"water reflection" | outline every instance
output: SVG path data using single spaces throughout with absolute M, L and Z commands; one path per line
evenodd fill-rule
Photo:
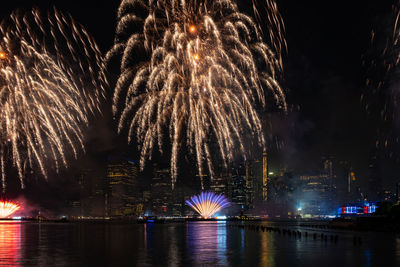
M 0 224 L 0 265 L 11 266 L 20 266 L 21 252 L 21 224 L 17 222 L 7 221 L 2 221 Z
M 173 226 L 169 226 L 171 227 L 168 227 L 168 235 L 170 238 L 169 248 L 168 259 L 168 266 L 179 266 L 180 259 L 179 246 L 178 240 L 177 228 Z
M 370 267 L 371 265 L 371 251 L 369 250 L 365 250 L 365 267 Z
M 151 262 L 153 251 L 153 236 L 154 224 L 152 223 L 146 223 L 148 224 L 144 224 L 143 235 L 144 236 L 143 241 L 144 249 L 144 253 L 143 257 L 139 257 L 138 260 L 138 264 L 142 263 L 143 262 Z
M 98 223 L 38 223 L 0 222 L 0 266 L 138 266 L 325 266 L 383 266 L 400 266 L 400 239 L 393 235 L 384 233 L 357 233 L 346 231 L 324 231 L 328 235 L 339 235 L 339 243 L 313 238 L 313 230 L 306 236 L 298 237 L 263 231 L 248 227 L 242 228 L 223 222 L 199 222 L 168 224 L 126 224 L 112 223 L 108 224 Z M 362 237 L 362 244 L 353 244 L 353 237 L 356 233 Z M 282 226 L 288 228 L 305 231 L 295 226 Z
M 273 236 L 263 232 L 259 234 L 261 235 L 260 241 L 261 243 L 260 250 L 260 265 L 263 266 L 275 266 L 274 256 L 275 253 L 273 241 Z
M 245 229 L 240 229 L 240 241 L 241 245 L 240 250 L 241 248 L 241 253 L 244 253 L 245 243 Z
M 153 232 L 154 224 L 152 223 L 147 223 L 149 224 L 144 224 L 144 243 L 146 250 L 147 251 L 151 251 L 153 248 Z
M 187 248 L 192 258 L 193 262 L 202 265 L 227 265 L 227 233 L 226 226 L 225 222 L 205 222 L 201 223 L 187 223 L 187 232 L 186 236 L 187 244 Z
M 227 233 L 226 222 L 224 221 L 219 221 L 221 222 L 217 222 L 217 237 L 218 253 L 219 264 L 226 265 L 227 265 Z

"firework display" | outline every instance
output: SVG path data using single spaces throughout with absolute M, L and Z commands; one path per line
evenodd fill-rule
M 190 200 L 186 200 L 186 204 L 196 211 L 203 218 L 212 218 L 216 213 L 225 208 L 230 206 L 229 202 L 224 195 L 220 194 L 216 194 L 212 192 L 203 192 L 198 195 L 193 196 Z
M 399 145 L 399 128 L 400 110 L 399 108 L 400 92 L 397 85 L 398 78 L 400 39 L 400 5 L 393 5 L 391 15 L 385 17 L 388 23 L 383 23 L 383 28 L 377 27 L 371 34 L 371 49 L 364 55 L 363 62 L 367 74 L 365 89 L 361 96 L 361 102 L 370 119 L 373 119 L 378 126 L 376 128 L 376 149 L 383 149 L 389 157 L 399 161 L 398 153 Z
M 2 186 L 4 191 L 6 186 L 5 169 L 8 162 L 17 168 L 22 188 L 24 187 L 24 176 L 27 169 L 40 169 L 41 174 L 47 177 L 48 170 L 53 165 L 58 172 L 60 166 L 67 166 L 67 160 L 66 151 L 71 151 L 76 158 L 79 151 L 83 149 L 82 127 L 87 127 L 89 115 L 98 111 L 100 100 L 103 96 L 105 90 L 106 80 L 102 71 L 102 56 L 94 41 L 80 24 L 75 22 L 70 15 L 64 15 L 55 9 L 43 16 L 36 8 L 28 13 L 14 12 L 10 17 L 3 20 L 0 26 L 0 96 L 0 164 L 2 172 Z
M 251 17 L 241 12 L 235 0 L 150 0 L 123 0 L 120 5 L 114 46 L 106 56 L 107 64 L 118 61 L 119 67 L 113 102 L 113 111 L 119 121 L 118 130 L 128 129 L 128 143 L 136 139 L 141 151 L 140 164 L 142 169 L 146 160 L 151 159 L 153 149 L 157 146 L 162 154 L 166 135 L 171 145 L 171 170 L 172 184 L 176 183 L 178 155 L 183 145 L 195 156 L 197 162 L 199 177 L 203 177 L 205 162 L 209 174 L 213 178 L 212 154 L 210 144 L 217 144 L 219 155 L 225 165 L 233 160 L 235 152 L 246 156 L 245 140 L 254 139 L 261 146 L 265 146 L 262 123 L 260 112 L 269 104 L 286 110 L 285 95 L 278 81 L 282 70 L 281 51 L 285 45 L 282 35 L 283 26 L 274 1 L 268 0 L 263 4 L 259 1 L 253 1 L 253 7 L 257 18 L 259 8 L 264 7 L 268 16 L 267 34 L 269 42 L 264 41 L 262 27 Z M 266 99 L 274 99 L 274 103 L 267 103 Z
M 6 218 L 8 217 L 20 209 L 20 206 L 16 203 L 10 201 L 6 201 L 2 200 L 0 202 L 0 218 Z

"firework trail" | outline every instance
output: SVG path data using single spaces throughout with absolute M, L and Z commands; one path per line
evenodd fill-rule
M 239 11 L 236 0 L 123 0 L 120 5 L 114 46 L 106 56 L 106 61 L 109 65 L 118 60 L 120 67 L 113 100 L 113 111 L 119 120 L 118 130 L 128 129 L 128 143 L 136 137 L 141 150 L 140 164 L 142 169 L 146 160 L 151 158 L 153 148 L 157 146 L 162 154 L 164 137 L 167 131 L 171 145 L 171 170 L 172 184 L 176 183 L 178 154 L 181 146 L 185 145 L 196 157 L 199 174 L 202 178 L 204 172 L 203 163 L 207 164 L 209 174 L 213 177 L 212 155 L 210 145 L 216 142 L 221 157 L 225 165 L 233 160 L 234 154 L 237 149 L 245 158 L 246 152 L 244 144 L 245 139 L 255 138 L 261 146 L 265 145 L 259 107 L 265 108 L 267 96 L 272 97 L 279 108 L 286 109 L 285 95 L 278 81 L 282 70 L 281 51 L 285 46 L 282 35 L 283 27 L 275 2 L 268 0 L 264 6 L 268 15 L 268 34 L 271 46 L 264 42 L 261 27 L 249 16 Z M 256 16 L 261 5 L 254 1 L 253 5 Z
M 192 196 L 190 200 L 186 200 L 186 204 L 199 213 L 200 216 L 204 218 L 212 218 L 216 213 L 230 205 L 229 201 L 225 197 L 224 195 L 220 194 L 215 194 L 212 192 L 203 192 L 198 195 Z
M 4 191 L 6 186 L 5 166 L 9 160 L 18 171 L 22 189 L 24 185 L 24 175 L 27 168 L 39 168 L 41 173 L 47 178 L 46 161 L 50 160 L 58 172 L 60 166 L 67 166 L 66 151 L 72 151 L 76 159 L 78 151 L 83 149 L 82 128 L 88 124 L 88 115 L 98 111 L 100 99 L 104 96 L 106 81 L 103 73 L 99 70 L 103 69 L 101 55 L 95 43 L 82 26 L 77 23 L 69 16 L 65 15 L 54 9 L 43 17 L 38 10 L 33 9 L 30 13 L 20 14 L 16 12 L 2 22 L 0 26 L 0 132 L 0 162 L 2 174 L 2 186 Z
M 400 90 L 396 84 L 399 82 L 398 70 L 400 61 L 400 4 L 392 5 L 392 14 L 384 17 L 389 19 L 389 25 L 385 23 L 383 29 L 373 30 L 371 34 L 371 50 L 364 56 L 363 63 L 367 74 L 365 90 L 361 96 L 361 103 L 367 113 L 376 125 L 376 149 L 381 148 L 387 150 L 390 157 L 395 156 L 394 152 L 394 148 L 399 145 L 399 133 L 400 111 L 399 107 L 400 95 Z

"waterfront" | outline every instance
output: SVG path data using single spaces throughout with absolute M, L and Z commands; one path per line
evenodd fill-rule
M 55 223 L 19 222 L 0 222 L 0 265 L 17 266 L 181 266 L 347 266 L 377 266 L 384 262 L 386 266 L 400 266 L 400 237 L 386 233 L 356 232 L 298 227 L 295 223 L 277 223 L 265 222 L 254 224 L 293 230 L 302 232 L 302 237 L 275 232 L 271 232 L 238 227 L 239 223 L 213 222 L 196 222 L 160 224 L 96 223 Z M 338 236 L 337 242 L 333 242 L 329 238 L 325 241 L 319 237 L 314 240 L 313 233 Z M 356 234 L 357 242 L 353 242 Z M 304 237 L 307 230 L 308 237 Z

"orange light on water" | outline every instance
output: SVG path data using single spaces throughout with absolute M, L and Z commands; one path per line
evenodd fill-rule
M 196 55 L 195 53 L 194 58 L 197 62 L 200 58 L 201 57 L 197 54 Z
M 6 59 L 6 53 L 4 52 L 0 52 L 0 59 Z
M 17 222 L 3 221 L 0 224 L 0 266 L 21 266 L 21 260 L 23 260 L 21 253 L 21 224 Z

